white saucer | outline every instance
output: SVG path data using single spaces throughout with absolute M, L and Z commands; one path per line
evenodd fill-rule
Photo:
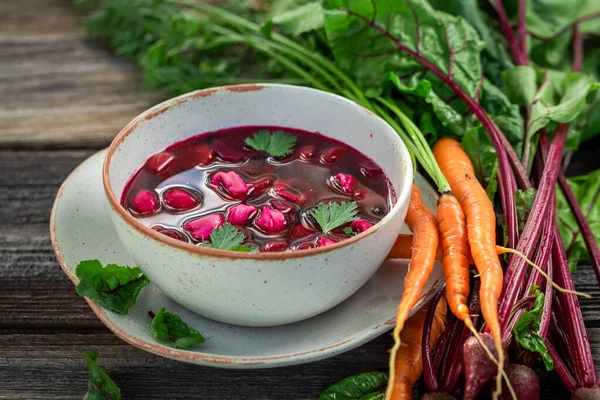
M 181 361 L 216 367 L 241 369 L 279 367 L 317 361 L 355 348 L 391 329 L 401 295 L 407 264 L 406 260 L 386 261 L 371 279 L 356 293 L 338 306 L 316 317 L 290 325 L 265 328 L 233 326 L 211 320 L 191 312 L 172 301 L 151 283 L 144 289 L 127 315 L 116 314 L 88 301 L 91 308 L 108 328 L 128 343 L 153 353 Z M 65 181 L 57 194 L 50 221 L 51 238 L 58 260 L 67 276 L 76 284 L 75 269 L 80 260 L 99 259 L 103 264 L 114 263 L 133 266 L 133 262 L 122 246 L 110 220 L 107 202 L 101 180 L 101 168 L 106 151 L 101 151 L 92 156 L 75 169 Z M 173 349 L 157 343 L 152 336 L 149 310 L 157 311 L 161 307 L 178 314 L 192 327 L 200 331 L 206 339 L 205 343 L 186 350 Z M 422 193 L 424 203 L 433 210 L 436 206 L 437 194 L 421 175 L 416 175 L 416 182 Z M 441 267 L 437 265 L 415 310 L 433 294 L 443 278 Z

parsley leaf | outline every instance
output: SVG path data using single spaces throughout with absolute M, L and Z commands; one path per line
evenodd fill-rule
M 345 227 L 343 230 L 343 232 L 349 235 L 353 234 L 353 231 L 351 227 Z
M 237 228 L 230 224 L 224 224 L 210 234 L 211 243 L 205 243 L 203 247 L 225 250 L 244 252 L 250 252 L 256 249 L 241 245 L 245 238 L 244 234 L 240 232 Z
M 276 131 L 272 133 L 266 130 L 263 130 L 256 133 L 252 138 L 248 138 L 244 141 L 247 145 L 258 151 L 264 151 L 274 157 L 279 157 L 290 153 L 295 145 L 296 141 L 296 137 L 293 135 L 287 134 L 280 130 Z
M 514 336 L 522 347 L 533 352 L 539 353 L 545 365 L 546 370 L 550 371 L 554 368 L 553 361 L 549 354 L 543 339 L 538 333 L 542 316 L 545 297 L 535 284 L 530 288 L 530 294 L 535 295 L 535 300 L 531 310 L 524 312 L 519 319 L 513 329 Z
M 336 228 L 357 219 L 357 203 L 353 201 L 352 202 L 334 203 L 328 204 L 320 203 L 315 210 L 310 211 L 310 215 L 315 218 L 324 233 L 328 233 Z
M 120 400 L 121 398 L 120 389 L 108 375 L 97 365 L 98 353 L 95 351 L 90 351 L 85 353 L 86 363 L 88 367 L 90 375 L 88 383 L 88 392 L 84 395 L 84 400 Z
M 161 308 L 153 318 L 152 325 L 153 336 L 158 342 L 167 346 L 179 349 L 186 349 L 197 343 L 204 343 L 206 339 L 196 330 L 191 328 L 176 314 L 165 312 L 165 308 Z
M 110 264 L 103 268 L 99 260 L 87 260 L 80 263 L 76 269 L 76 275 L 80 280 L 76 290 L 79 295 L 87 297 L 96 302 L 106 309 L 126 315 L 128 311 L 135 303 L 138 295 L 143 287 L 149 284 L 149 280 L 138 267 L 132 268 L 125 266 L 119 266 L 115 264 Z

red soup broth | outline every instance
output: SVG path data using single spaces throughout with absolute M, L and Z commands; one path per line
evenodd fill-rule
M 395 192 L 384 172 L 375 162 L 348 145 L 320 134 L 289 128 L 253 126 L 233 128 L 199 135 L 172 145 L 162 152 L 152 155 L 127 183 L 120 203 L 137 219 L 145 225 L 172 238 L 202 246 L 210 242 L 210 234 L 221 226 L 228 223 L 237 228 L 246 237 L 242 245 L 261 251 L 292 251 L 324 246 L 341 241 L 368 229 L 382 219 L 396 202 Z M 358 218 L 325 234 L 310 213 L 320 204 L 353 202 L 357 204 Z M 273 157 L 263 151 L 257 151 L 246 144 L 246 140 L 264 129 L 272 133 L 281 130 L 297 139 L 292 151 L 285 156 Z

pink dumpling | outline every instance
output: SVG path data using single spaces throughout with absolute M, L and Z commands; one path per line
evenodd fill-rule
M 258 228 L 267 233 L 276 233 L 284 231 L 286 229 L 287 225 L 286 217 L 282 212 L 275 210 L 268 206 L 262 206 L 260 216 L 255 219 L 255 224 Z
M 249 192 L 253 189 L 253 185 L 245 183 L 243 179 L 236 173 L 232 171 L 227 172 L 218 172 L 213 175 L 210 182 L 214 185 L 223 187 L 226 191 L 231 197 L 242 201 L 246 199 Z
M 255 216 L 257 212 L 257 208 L 255 207 L 243 204 L 239 204 L 229 209 L 228 216 L 228 222 L 234 225 L 244 225 L 250 222 L 251 219 Z
M 216 229 L 221 226 L 225 224 L 225 218 L 220 214 L 214 214 L 189 221 L 184 224 L 184 227 L 191 235 L 196 241 L 209 240 L 210 238 L 210 234 Z

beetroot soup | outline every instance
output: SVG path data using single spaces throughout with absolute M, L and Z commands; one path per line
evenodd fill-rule
M 347 145 L 319 134 L 294 129 L 267 127 L 241 127 L 203 134 L 175 144 L 164 151 L 151 156 L 140 170 L 131 177 L 122 196 L 121 203 L 134 217 L 147 226 L 172 238 L 204 246 L 227 250 L 268 252 L 300 250 L 329 245 L 353 236 L 370 228 L 387 214 L 396 200 L 394 191 L 381 168 L 363 154 Z

